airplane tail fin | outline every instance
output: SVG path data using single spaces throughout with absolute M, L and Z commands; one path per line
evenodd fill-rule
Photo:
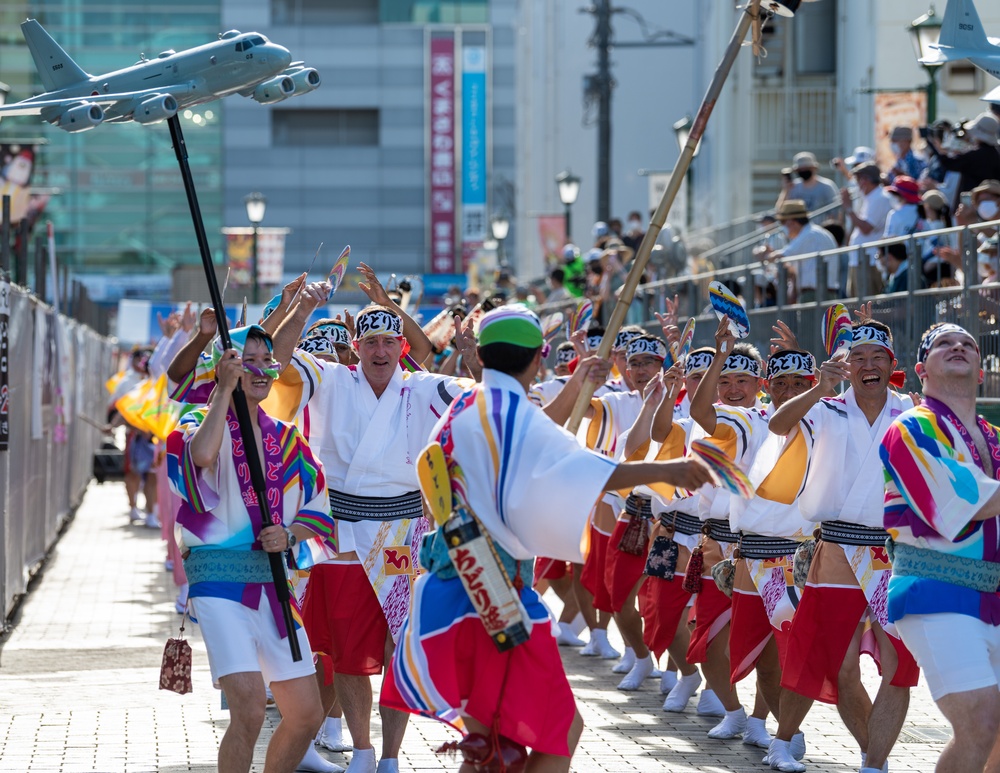
M 966 58 L 970 52 L 995 48 L 988 40 L 973 0 L 948 0 L 945 10 L 938 44 L 941 48 L 938 52 L 937 61 L 946 61 L 952 58 Z M 954 49 L 955 57 L 950 56 L 949 49 Z
M 21 24 L 21 29 L 43 85 L 46 91 L 55 91 L 88 80 L 91 76 L 81 69 L 35 19 L 29 19 Z

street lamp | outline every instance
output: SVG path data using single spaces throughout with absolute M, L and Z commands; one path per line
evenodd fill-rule
M 580 187 L 580 178 L 574 175 L 569 170 L 565 170 L 556 175 L 556 179 L 560 201 L 564 205 L 565 215 L 565 227 L 567 242 L 572 242 L 571 229 L 571 208 L 577 199 Z
M 679 149 L 682 154 L 687 145 L 691 130 L 693 126 L 693 118 L 687 113 L 683 118 L 673 124 L 673 128 Z M 688 165 L 686 173 L 686 194 L 685 201 L 686 210 L 685 223 L 689 227 L 693 224 L 693 208 L 691 204 L 693 197 L 693 163 Z M 698 142 L 693 152 L 692 160 L 699 155 L 701 143 L 701 137 Z
M 252 300 L 254 304 L 258 303 L 259 274 L 258 267 L 258 239 L 259 227 L 264 218 L 267 202 L 266 197 L 258 192 L 252 192 L 244 198 L 247 216 L 253 227 L 252 252 Z
M 942 25 L 941 19 L 936 16 L 934 7 L 932 5 L 926 13 L 912 22 L 908 28 L 918 62 L 924 67 L 929 77 L 929 81 L 925 88 L 927 96 L 927 124 L 934 123 L 936 119 L 937 85 L 937 74 L 943 62 L 935 62 L 939 55 L 938 51 L 931 46 L 937 46 Z
M 503 265 L 504 261 L 504 241 L 507 237 L 509 232 L 509 220 L 503 215 L 497 215 L 492 218 L 491 225 L 492 236 L 498 242 L 498 264 Z

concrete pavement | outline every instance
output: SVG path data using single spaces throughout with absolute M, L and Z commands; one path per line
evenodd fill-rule
M 59 773 L 135 773 L 215 770 L 216 750 L 229 718 L 212 686 L 205 652 L 196 626 L 187 626 L 194 652 L 194 692 L 184 696 L 158 690 L 159 665 L 165 640 L 176 634 L 179 618 L 174 609 L 175 588 L 164 566 L 165 550 L 159 531 L 128 524 L 125 493 L 121 484 L 92 485 L 83 503 L 21 607 L 0 650 L 0 771 Z M 716 720 L 696 717 L 692 701 L 687 714 L 665 714 L 655 679 L 635 693 L 618 692 L 608 661 L 579 657 L 572 649 L 564 649 L 564 662 L 587 727 L 573 765 L 575 771 L 763 771 L 762 752 L 737 742 L 711 742 L 704 735 Z M 931 771 L 949 730 L 922 683 L 913 693 L 909 715 L 889 765 L 892 771 Z M 856 772 L 861 758 L 833 708 L 816 705 L 804 725 L 808 747 L 806 762 L 814 773 Z M 430 719 L 412 720 L 400 762 L 400 770 L 457 770 L 457 763 L 432 751 L 456 734 Z M 253 771 L 262 771 L 266 742 L 279 716 L 272 709 L 257 746 Z M 744 705 L 752 706 L 753 686 L 746 681 L 740 685 Z M 874 668 L 865 660 L 865 679 L 869 687 L 878 683 Z M 346 766 L 349 756 L 323 752 L 331 760 Z M 380 738 L 375 715 L 373 736 Z

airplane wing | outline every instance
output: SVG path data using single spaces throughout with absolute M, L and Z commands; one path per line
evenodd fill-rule
M 979 98 L 981 101 L 992 102 L 1000 102 L 1000 87 L 996 87 Z
M 45 110 L 74 107 L 85 104 L 92 104 L 104 107 L 117 104 L 124 101 L 134 101 L 162 94 L 178 95 L 186 93 L 192 89 L 192 85 L 186 84 L 172 84 L 168 87 L 129 92 L 92 95 L 84 95 L 45 100 L 27 100 L 13 104 L 0 106 L 0 117 L 16 115 L 39 115 Z

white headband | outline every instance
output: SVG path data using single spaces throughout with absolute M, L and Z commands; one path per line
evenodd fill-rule
M 663 341 L 657 338 L 652 337 L 640 336 L 632 339 L 628 344 L 626 352 L 626 359 L 630 361 L 633 357 L 646 354 L 665 360 L 667 355 L 667 348 Z
M 301 340 L 297 348 L 303 351 L 316 355 L 324 355 L 331 356 L 339 363 L 339 357 L 333 343 L 329 338 L 322 336 L 311 336 Z
M 355 319 L 355 340 L 360 340 L 375 335 L 386 335 L 402 337 L 402 320 L 398 315 L 383 309 L 375 308 L 370 310 L 362 310 Z
M 594 350 L 598 349 L 603 337 L 602 333 L 597 335 L 593 335 L 587 336 L 586 343 L 588 350 Z
M 702 372 L 707 371 L 714 359 L 714 354 L 710 352 L 695 352 L 689 354 L 685 359 L 684 371 L 685 377 Z
M 784 375 L 798 375 L 810 378 L 814 378 L 815 361 L 812 355 L 808 353 L 795 351 L 787 351 L 776 356 L 772 356 L 768 359 L 765 378 L 769 380 Z
M 619 331 L 615 339 L 613 349 L 616 351 L 625 349 L 632 340 L 642 334 L 631 331 Z
M 852 337 L 852 349 L 861 345 L 876 345 L 886 349 L 889 353 L 894 355 L 893 347 L 888 334 L 885 332 L 867 324 L 861 324 L 853 328 Z
M 576 353 L 574 349 L 570 347 L 562 348 L 556 350 L 556 365 L 567 365 L 576 357 Z
M 759 361 L 743 354 L 733 353 L 726 358 L 721 375 L 746 374 L 759 378 L 761 374 L 761 365 Z
M 947 334 L 958 334 L 963 335 L 971 339 L 976 345 L 977 352 L 980 350 L 975 338 L 968 330 L 954 323 L 946 323 L 934 328 L 926 333 L 923 337 L 919 345 L 917 355 L 917 362 L 924 362 L 926 359 L 935 341 L 941 336 Z
M 346 327 L 342 325 L 333 323 L 327 323 L 323 324 L 319 324 L 307 330 L 303 340 L 314 338 L 323 338 L 329 341 L 331 345 L 339 345 L 350 346 L 350 336 Z

